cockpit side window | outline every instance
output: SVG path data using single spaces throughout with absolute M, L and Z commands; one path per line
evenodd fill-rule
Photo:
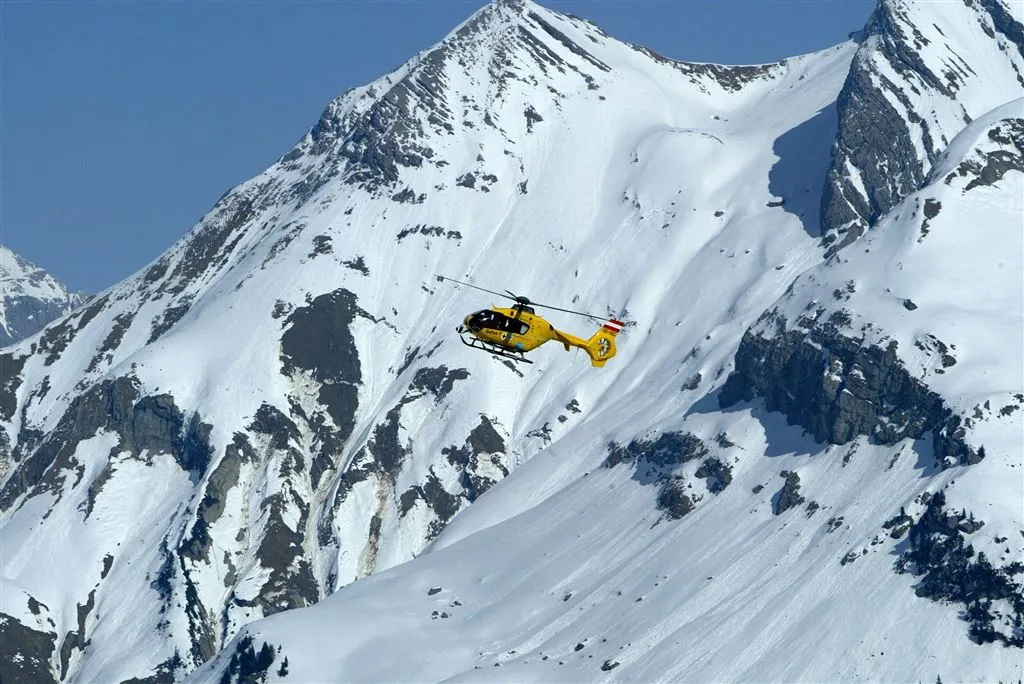
M 499 315 L 499 320 L 496 327 L 499 330 L 503 332 L 509 332 L 513 334 L 524 334 L 529 330 L 529 326 L 522 321 L 503 315 Z

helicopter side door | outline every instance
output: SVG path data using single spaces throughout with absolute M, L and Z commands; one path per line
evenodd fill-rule
M 505 333 L 509 338 L 513 335 L 523 335 L 527 333 L 530 326 L 523 321 L 499 314 L 500 318 L 498 324 L 497 329 Z

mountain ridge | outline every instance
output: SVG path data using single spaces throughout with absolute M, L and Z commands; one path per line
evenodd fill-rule
M 882 0 L 859 37 L 861 44 L 849 78 L 839 99 L 840 130 L 821 210 L 826 243 L 831 254 L 851 243 L 901 199 L 921 185 L 937 155 L 966 123 L 1009 101 L 1024 84 L 1024 13 L 1017 7 L 996 1 L 966 3 L 962 22 L 952 18 L 959 9 L 897 0 Z M 875 151 L 884 149 L 883 139 L 896 146 L 894 151 L 882 159 Z M 969 56 L 969 63 L 951 44 Z M 939 24 L 950 32 L 948 38 Z

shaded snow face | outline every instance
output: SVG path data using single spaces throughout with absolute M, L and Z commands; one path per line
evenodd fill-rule
M 153 263 L 39 335 L 0 354 L 0 518 L 5 540 L 0 629 L 30 672 L 73 681 L 184 678 L 223 680 L 596 679 L 835 679 L 998 678 L 1008 671 L 1000 643 L 1012 643 L 1020 578 L 1011 565 L 1022 526 L 1011 486 L 1021 451 L 1010 439 L 1021 426 L 1012 371 L 1020 272 L 1012 221 L 1021 176 L 1013 116 L 999 109 L 945 130 L 951 142 L 860 239 L 827 258 L 821 235 L 836 232 L 820 214 L 851 112 L 841 97 L 861 75 L 867 41 L 759 67 L 682 64 L 613 40 L 589 23 L 524 2 L 496 2 L 394 72 L 337 98 L 296 146 L 265 172 L 229 191 L 186 236 Z M 605 368 L 546 344 L 522 367 L 464 348 L 453 331 L 466 314 L 502 302 L 437 281 L 437 273 L 624 320 L 617 357 Z M 552 324 L 587 338 L 591 323 L 552 311 Z M 939 30 L 976 15 L 973 5 L 934 18 Z M 949 43 L 959 53 L 1016 61 L 1015 54 Z M 922 8 L 892 3 L 882 9 L 912 16 Z M 980 576 L 985 594 L 959 591 Z M 881 145 L 870 154 L 897 168 Z M 923 97 L 913 116 L 932 118 Z

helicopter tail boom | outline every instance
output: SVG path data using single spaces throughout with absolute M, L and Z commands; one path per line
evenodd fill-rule
M 566 350 L 573 346 L 580 348 L 587 352 L 594 367 L 603 367 L 607 361 L 616 355 L 615 337 L 622 329 L 625 323 L 612 319 L 607 321 L 604 325 L 587 340 L 569 334 L 556 331 L 558 338 L 565 346 Z

